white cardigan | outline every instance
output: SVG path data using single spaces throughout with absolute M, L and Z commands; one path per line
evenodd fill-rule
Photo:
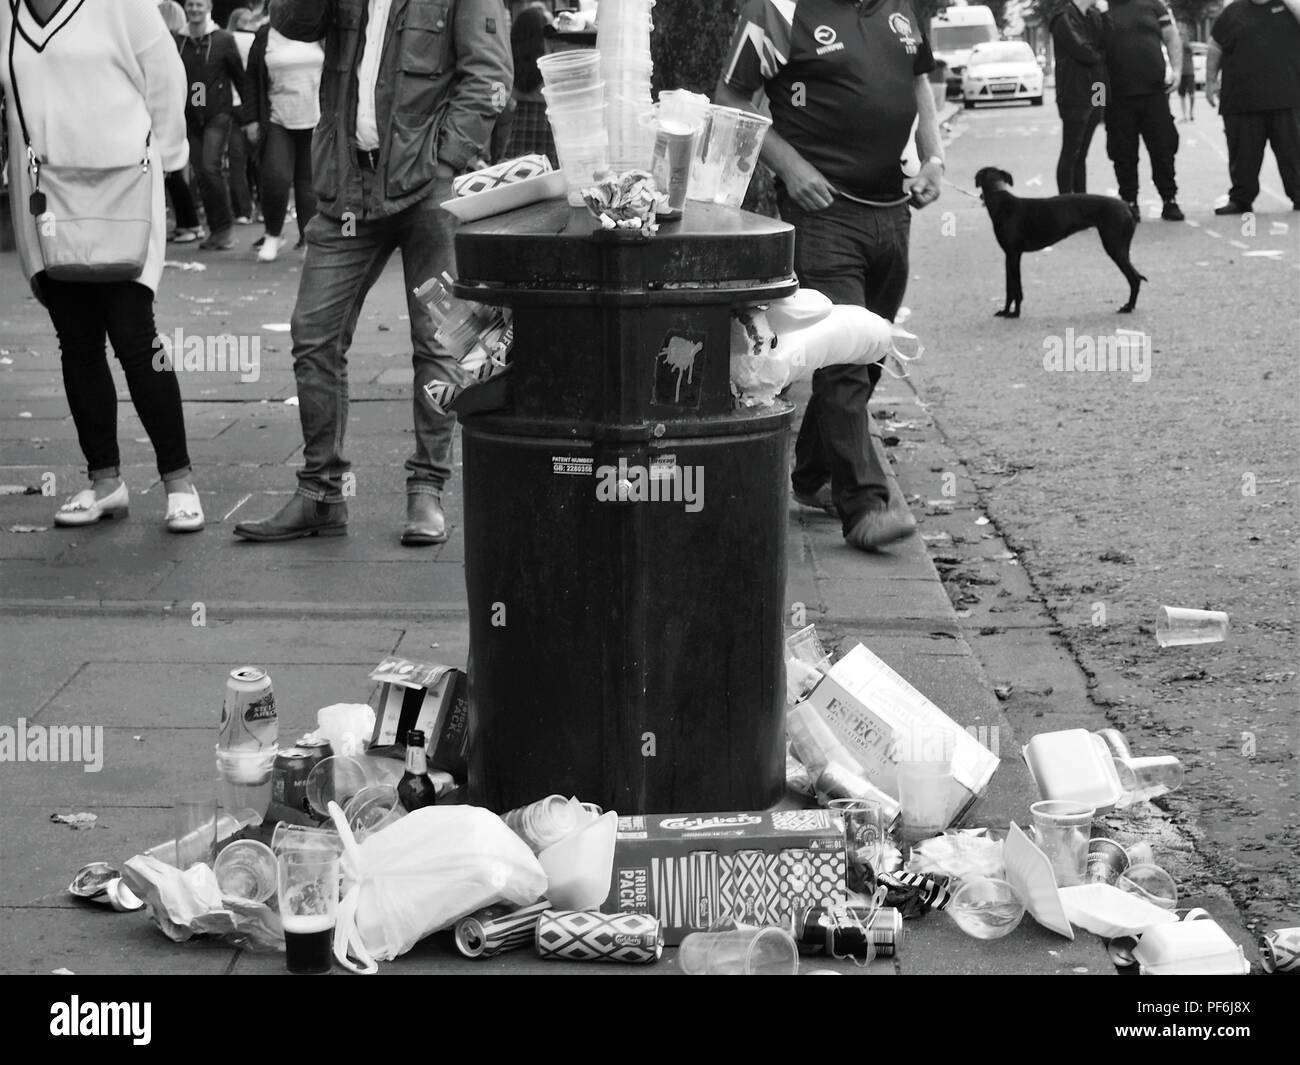
M 167 239 L 163 173 L 181 170 L 189 159 L 184 115 L 185 72 L 174 40 L 164 25 L 155 0 L 65 0 L 46 27 L 41 27 L 24 0 L 0 0 L 0 82 L 5 88 L 10 152 L 8 172 L 17 246 L 25 276 L 29 279 L 43 267 L 29 203 L 32 184 L 10 78 L 9 51 L 15 16 L 19 30 L 14 44 L 14 65 L 28 131 L 38 158 L 56 165 L 117 166 L 138 162 L 149 132 L 153 182 L 153 227 L 147 260 L 139 282 L 156 292 L 162 273 Z

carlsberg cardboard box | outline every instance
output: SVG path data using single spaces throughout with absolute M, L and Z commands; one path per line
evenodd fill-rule
M 675 944 L 691 932 L 706 930 L 719 918 L 728 915 L 751 924 L 787 923 L 796 911 L 844 900 L 845 853 L 842 820 L 825 809 L 633 816 L 619 818 L 610 894 L 601 909 L 606 913 L 626 912 L 647 913 L 660 918 L 666 943 Z
M 898 798 L 897 763 L 901 761 L 951 761 L 954 783 L 950 799 L 948 823 L 952 823 L 985 791 L 1000 759 L 867 648 L 859 643 L 833 665 L 807 698 L 842 743 L 861 761 L 869 781 L 893 797 Z

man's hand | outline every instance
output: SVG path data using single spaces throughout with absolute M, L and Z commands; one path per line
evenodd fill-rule
M 797 153 L 792 151 L 786 165 L 779 173 L 788 193 L 797 206 L 806 211 L 813 212 L 830 207 L 834 200 L 835 190 L 819 170 Z
M 928 161 L 922 165 L 917 177 L 910 188 L 910 195 L 912 204 L 919 209 L 925 207 L 939 198 L 943 170 L 938 162 Z
M 1205 90 L 1205 97 L 1208 104 L 1212 107 L 1218 106 L 1219 89 L 1216 83 L 1207 79 Z
M 437 160 L 435 164 L 435 178 L 448 180 L 455 176 L 455 169 L 441 160 Z
M 260 140 L 260 126 L 258 122 L 250 122 L 243 126 L 244 132 L 250 144 L 256 146 Z

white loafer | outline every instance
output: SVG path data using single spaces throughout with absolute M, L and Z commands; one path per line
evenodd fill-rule
M 198 493 L 168 493 L 167 500 L 166 528 L 173 533 L 195 532 L 203 529 L 205 520 Z
M 127 517 L 129 510 L 129 493 L 124 481 L 115 491 L 101 499 L 96 499 L 93 488 L 84 489 L 71 497 L 59 508 L 54 517 L 54 524 L 60 526 L 83 526 L 118 517 Z

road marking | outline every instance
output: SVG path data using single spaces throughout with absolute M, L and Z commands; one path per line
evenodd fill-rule
M 1244 242 L 1236 240 L 1229 240 L 1229 244 L 1240 249 L 1246 249 L 1250 246 Z
M 1200 223 L 1194 220 L 1186 219 L 1186 224 L 1192 227 L 1196 228 L 1200 228 Z
M 1246 257 L 1266 257 L 1272 259 L 1279 259 L 1284 254 L 1282 250 L 1276 249 L 1260 250 L 1248 251 L 1244 253 Z
M 1213 238 L 1218 239 L 1221 237 L 1221 234 L 1217 232 L 1212 230 L 1206 229 L 1205 234 Z

